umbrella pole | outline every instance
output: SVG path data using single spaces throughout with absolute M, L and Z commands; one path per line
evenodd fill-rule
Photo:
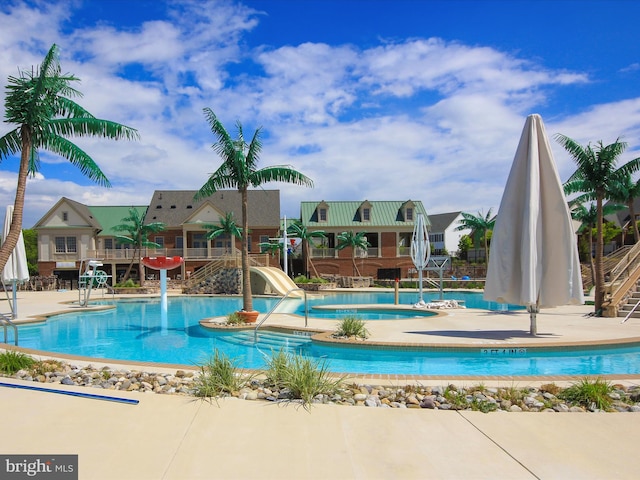
M 418 268 L 419 274 L 419 303 L 424 303 L 423 298 L 423 272 L 421 268 L 419 270 Z
M 534 336 L 538 335 L 537 334 L 537 314 L 539 310 L 537 303 L 536 305 L 532 305 L 528 306 L 528 310 L 530 314 L 530 334 Z
M 17 284 L 16 280 L 12 280 L 12 292 L 13 300 L 12 311 L 13 319 L 15 319 L 18 317 L 17 304 Z

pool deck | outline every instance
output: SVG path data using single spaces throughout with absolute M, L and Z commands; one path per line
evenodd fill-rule
M 636 479 L 640 465 L 636 447 L 640 440 L 640 413 L 491 413 L 317 405 L 308 411 L 292 405 L 230 399 L 209 403 L 187 397 L 100 390 L 47 384 L 56 391 L 99 394 L 140 401 L 134 405 L 43 392 L 0 387 L 0 400 L 4 414 L 0 454 L 78 454 L 80 479 L 285 479 L 406 479 L 434 477 L 444 479 Z M 640 340 L 640 319 L 621 320 L 587 317 L 593 306 L 566 306 L 542 311 L 538 316 L 538 337 L 529 336 L 529 317 L 526 312 L 494 313 L 477 310 L 443 310 L 446 315 L 417 319 L 367 322 L 371 341 L 446 346 L 552 346 Z M 77 292 L 18 292 L 20 320 L 76 308 L 61 302 L 77 300 Z M 483 383 L 522 386 L 539 382 L 535 379 L 428 378 L 414 379 L 428 385 Z M 272 323 L 299 328 L 301 320 L 288 315 L 279 315 Z M 309 328 L 332 329 L 331 321 L 310 319 Z M 640 384 L 640 377 L 625 376 L 614 383 Z M 19 385 L 42 385 L 1 378 L 1 382 Z M 85 359 L 94 365 L 110 363 Z M 558 378 L 557 384 L 569 379 Z

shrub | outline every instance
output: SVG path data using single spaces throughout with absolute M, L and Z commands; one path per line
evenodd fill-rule
M 294 283 L 298 284 L 302 284 L 309 283 L 309 279 L 305 276 L 303 275 L 299 275 L 301 276 L 296 276 L 294 279 Z
M 47 373 L 58 372 L 64 370 L 64 364 L 61 362 L 56 360 L 49 359 L 47 360 L 35 361 L 31 369 L 32 375 L 36 376 L 43 375 Z
M 0 354 L 0 372 L 7 374 L 12 375 L 21 370 L 31 368 L 35 362 L 33 358 L 23 353 L 12 350 L 6 350 Z
M 315 397 L 320 394 L 331 395 L 339 391 L 344 380 L 345 376 L 333 377 L 324 361 L 319 361 L 297 354 L 289 354 L 281 350 L 268 360 L 268 368 L 266 374 L 266 380 L 268 384 L 279 389 L 288 389 L 292 399 L 301 399 L 306 409 Z
M 129 279 L 124 282 L 118 283 L 113 287 L 118 288 L 138 288 L 141 286 L 135 282 L 131 279 Z
M 236 312 L 231 312 L 233 313 L 228 314 L 226 319 L 226 323 L 229 325 L 237 325 L 244 324 L 245 322 L 243 317 Z
M 194 394 L 199 397 L 214 398 L 235 393 L 245 386 L 251 379 L 251 377 L 240 374 L 236 361 L 232 360 L 225 354 L 215 350 L 214 355 L 205 364 L 200 366 L 200 374 L 197 378 L 194 385 L 195 389 Z
M 369 333 L 365 326 L 366 325 L 365 321 L 355 316 L 347 316 L 343 317 L 338 326 L 338 330 L 335 332 L 336 336 L 349 337 L 353 337 L 365 339 L 369 336 Z
M 590 409 L 594 406 L 598 409 L 607 410 L 611 407 L 612 401 L 610 394 L 614 389 L 610 383 L 599 377 L 592 381 L 590 378 L 585 378 L 578 383 L 573 384 L 559 393 L 558 397 L 572 403 L 576 403 Z

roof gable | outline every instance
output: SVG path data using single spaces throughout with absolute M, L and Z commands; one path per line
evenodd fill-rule
M 98 229 L 102 228 L 100 223 L 94 216 L 88 206 L 65 197 L 62 197 L 32 228 L 54 228 L 58 227 L 67 228 L 71 227 L 82 228 L 93 228 Z
M 460 216 L 461 218 L 461 211 L 453 212 L 438 214 L 430 215 L 429 218 L 431 222 L 431 232 L 436 233 L 440 233 L 445 231 L 455 223 Z

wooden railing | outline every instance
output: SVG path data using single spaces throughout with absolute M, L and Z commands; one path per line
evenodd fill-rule
M 611 270 L 608 281 L 605 283 L 604 290 L 603 312 L 605 316 L 616 316 L 619 305 L 625 300 L 628 295 L 630 290 L 633 289 L 640 278 L 640 242 L 632 246 L 615 267 Z

